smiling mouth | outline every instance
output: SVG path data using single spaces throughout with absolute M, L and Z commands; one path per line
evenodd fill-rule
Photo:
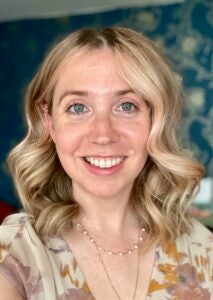
M 102 168 L 111 168 L 115 166 L 120 164 L 125 158 L 126 157 L 120 157 L 104 158 L 88 157 L 84 157 L 84 160 L 88 163 L 97 167 Z

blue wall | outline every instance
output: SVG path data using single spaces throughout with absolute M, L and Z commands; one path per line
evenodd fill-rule
M 25 127 L 23 117 L 22 101 L 25 87 L 32 77 L 50 46 L 56 39 L 72 31 L 86 26 L 99 27 L 114 25 L 129 27 L 143 32 L 154 40 L 160 46 L 164 47 L 176 71 L 180 73 L 183 79 L 183 84 L 185 88 L 185 104 L 183 121 L 179 129 L 181 139 L 185 147 L 189 147 L 195 155 L 206 167 L 206 175 L 213 176 L 213 52 L 213 0 L 191 0 L 181 4 L 162 6 L 154 6 L 139 8 L 120 9 L 101 13 L 50 19 L 27 20 L 12 22 L 0 23 L 0 101 L 1 105 L 0 118 L 0 198 L 11 204 L 19 205 L 5 162 L 7 152 L 25 135 Z

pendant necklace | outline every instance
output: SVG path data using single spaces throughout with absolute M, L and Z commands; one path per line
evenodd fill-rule
M 90 242 L 93 243 L 97 251 L 98 257 L 101 264 L 108 280 L 108 281 L 118 300 L 122 300 L 113 283 L 111 279 L 108 271 L 103 259 L 101 252 L 103 252 L 109 255 L 117 255 L 119 256 L 130 255 L 135 251 L 137 251 L 137 257 L 136 276 L 134 290 L 132 299 L 135 300 L 138 284 L 139 279 L 140 261 L 140 247 L 142 243 L 143 239 L 143 233 L 145 232 L 145 228 L 143 228 L 140 224 L 138 235 L 138 241 L 131 247 L 124 251 L 116 251 L 116 252 L 105 248 L 97 243 L 95 239 L 91 236 L 87 229 L 79 222 L 76 225 L 79 231 L 89 238 Z

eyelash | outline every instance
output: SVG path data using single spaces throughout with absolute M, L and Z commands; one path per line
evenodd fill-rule
M 131 107 L 131 109 L 130 110 L 126 110 L 122 109 L 123 112 L 131 114 L 129 113 L 131 113 L 135 112 L 137 109 L 138 111 L 138 109 L 137 105 L 131 102 L 127 101 L 120 104 L 122 105 L 118 106 L 121 107 L 125 105 L 130 105 Z
M 67 111 L 72 114 L 78 116 L 82 114 L 87 113 L 89 110 L 84 104 L 80 103 L 74 103 L 68 107 Z M 117 111 L 121 111 L 127 114 L 130 114 L 135 112 L 135 111 L 139 110 L 137 105 L 132 102 L 128 101 L 124 101 L 126 102 L 122 102 L 118 107 Z M 72 111 L 72 109 L 76 109 L 74 108 L 81 105 L 82 111 Z M 128 105 L 131 107 L 130 110 L 125 110 L 124 108 L 125 104 L 127 109 Z
M 87 107 L 83 104 L 81 103 L 73 103 L 73 104 L 69 106 L 68 111 L 69 112 L 72 114 L 77 115 L 79 115 L 86 112 L 87 111 L 89 110 L 87 108 L 86 111 L 72 111 L 72 108 L 76 108 L 74 107 L 78 105 L 80 106 L 84 109 L 83 110 Z

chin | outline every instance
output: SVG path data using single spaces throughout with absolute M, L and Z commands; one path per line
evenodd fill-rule
M 116 182 L 115 182 L 111 185 L 109 184 L 102 187 L 100 185 L 99 187 L 95 186 L 94 187 L 92 190 L 90 187 L 90 194 L 97 198 L 106 199 L 106 200 L 109 199 L 125 197 L 125 198 L 130 194 L 131 188 L 132 187 L 127 188 L 126 186 L 121 188 L 118 188 L 118 186 L 116 186 Z

